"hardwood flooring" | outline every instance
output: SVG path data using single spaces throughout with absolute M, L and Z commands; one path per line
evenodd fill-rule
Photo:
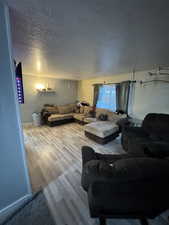
M 87 195 L 83 190 L 80 183 L 81 177 L 81 147 L 85 145 L 93 147 L 97 152 L 104 153 L 111 153 L 115 154 L 124 153 L 124 152 L 120 144 L 120 137 L 111 142 L 103 146 L 96 143 L 84 136 L 83 126 L 76 123 L 71 123 L 51 128 L 47 126 L 38 127 L 28 126 L 24 126 L 24 137 L 32 187 L 34 192 L 44 187 L 44 193 L 56 223 L 56 225 L 99 225 L 98 220 L 90 218 L 88 208 Z M 108 225 L 113 225 L 117 224 L 124 225 L 135 225 L 139 224 L 138 220 L 113 219 L 108 221 Z M 159 224 L 162 225 L 167 225 L 166 219 L 166 214 L 149 222 L 155 225 Z

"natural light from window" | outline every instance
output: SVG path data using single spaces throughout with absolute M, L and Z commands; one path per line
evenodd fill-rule
M 102 85 L 99 89 L 99 94 L 97 103 L 96 107 L 98 108 L 102 108 L 110 110 L 115 112 L 116 110 L 116 86 L 114 85 Z

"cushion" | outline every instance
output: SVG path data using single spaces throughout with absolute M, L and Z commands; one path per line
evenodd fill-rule
M 44 104 L 44 107 L 54 107 L 56 105 L 52 104 Z
M 96 118 L 98 119 L 101 113 L 102 114 L 108 114 L 108 112 L 111 112 L 105 109 L 100 108 L 96 108 Z
M 60 114 L 72 113 L 74 111 L 75 107 L 75 105 L 71 104 L 66 104 L 68 105 L 58 106 L 58 110 Z
M 91 111 L 92 111 L 92 107 L 88 106 L 84 106 L 84 112 L 83 112 L 85 116 L 89 116 Z
M 68 105 L 72 110 L 74 113 L 76 109 L 76 104 L 74 103 L 70 103 L 72 104 L 68 104 Z
M 83 121 L 85 117 L 85 115 L 84 114 L 76 113 L 74 114 L 73 115 L 73 116 L 76 120 Z
M 116 124 L 109 121 L 99 121 L 95 122 L 88 124 L 84 126 L 84 130 L 99 137 L 104 138 L 118 131 L 119 131 L 119 128 Z
M 98 118 L 98 120 L 103 121 L 107 121 L 108 119 L 108 115 L 106 114 L 100 114 Z
M 160 136 L 161 140 L 163 140 L 169 142 L 169 132 L 165 132 L 165 133 L 160 132 Z
M 115 123 L 117 123 L 122 119 L 127 118 L 127 115 L 125 114 L 118 114 L 113 112 L 111 114 L 109 113 L 108 117 L 109 115 L 109 120 Z
M 62 120 L 69 119 L 73 118 L 73 114 L 71 113 L 67 114 L 69 113 L 65 114 L 53 114 L 48 117 L 48 121 L 53 122 L 54 121 L 58 121 Z
M 75 112 L 76 113 L 80 113 L 80 107 L 76 106 L 75 107 L 74 113 Z
M 167 160 L 156 159 L 152 158 L 144 157 L 145 158 L 140 157 L 121 159 L 115 161 L 112 163 L 107 163 L 106 161 L 102 160 L 92 160 L 88 162 L 85 164 L 84 169 L 85 173 L 89 174 L 90 175 L 95 175 L 95 179 L 96 178 L 100 179 L 102 175 L 105 177 L 110 177 L 114 183 L 117 182 L 127 181 L 127 182 L 139 180 L 143 180 L 157 178 L 155 179 L 156 181 L 158 177 L 160 179 L 158 180 L 167 179 L 169 176 L 169 164 Z
M 81 106 L 79 111 L 82 115 L 84 112 L 84 106 Z
M 151 140 L 156 141 L 160 141 L 161 139 L 160 135 L 159 135 L 155 133 L 150 133 L 149 136 Z
M 153 177 L 157 179 L 159 177 L 161 180 L 163 176 L 166 180 L 169 175 L 169 165 L 167 159 L 166 161 L 164 160 L 152 158 L 147 157 L 147 158 L 138 157 L 136 158 L 122 159 L 115 162 L 114 163 L 114 167 L 116 175 L 117 177 L 119 174 L 119 180 L 122 179 L 130 180 L 131 179 L 133 180 L 150 178 L 153 179 Z
M 86 117 L 85 119 L 84 117 L 84 122 L 87 123 L 96 122 L 98 120 L 96 118 L 90 117 Z
M 45 111 L 52 113 L 58 113 L 58 107 L 56 106 L 45 106 L 44 108 L 44 112 Z
M 150 113 L 148 114 L 147 114 L 143 121 L 143 124 L 142 125 L 146 132 L 150 133 L 154 132 L 152 133 L 161 133 L 166 134 L 164 133 L 169 133 L 169 129 L 168 125 L 169 121 L 169 115 L 167 114 L 154 113 Z
M 165 132 L 167 133 L 159 132 L 156 133 L 153 132 L 149 134 L 149 135 L 151 139 L 151 140 L 156 141 L 165 141 L 169 142 L 169 133 Z
M 114 170 L 113 172 L 114 168 L 114 163 L 110 163 L 112 164 L 105 162 L 107 161 L 101 160 L 91 160 L 87 162 L 84 167 L 84 172 L 87 174 L 92 175 L 90 176 L 94 175 L 96 175 L 92 177 L 95 178 L 97 178 L 97 175 L 100 179 L 101 177 L 99 176 L 103 176 L 105 178 L 110 176 L 110 178 L 112 177 Z
M 116 123 L 120 120 L 127 117 L 127 115 L 125 114 L 118 114 L 109 110 L 105 109 L 97 108 L 96 111 L 96 118 L 100 118 L 98 117 L 102 114 L 106 114 L 108 116 L 108 120 L 112 121 L 112 122 Z
M 153 142 L 155 143 L 151 143 L 147 144 L 145 151 L 145 152 L 148 156 L 158 158 L 162 158 L 169 157 L 169 143 L 159 142 Z

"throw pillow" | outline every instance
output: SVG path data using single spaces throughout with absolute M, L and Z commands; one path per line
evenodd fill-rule
M 108 115 L 106 114 L 100 114 L 98 118 L 99 120 L 103 121 L 107 121 L 108 119 Z
M 74 112 L 73 111 L 72 106 L 68 105 L 64 105 L 62 106 L 58 106 L 58 110 L 60 114 L 65 114 Z
M 84 115 L 86 116 L 90 116 L 90 112 L 92 109 L 92 108 L 88 106 L 84 106 Z
M 82 105 L 80 108 L 80 113 L 83 114 L 84 112 L 84 107 Z

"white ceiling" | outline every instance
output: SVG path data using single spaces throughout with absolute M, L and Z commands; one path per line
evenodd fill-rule
M 138 70 L 143 70 L 160 64 L 169 65 L 169 0 L 7 0 L 10 10 L 12 30 L 13 49 L 16 60 L 23 62 L 23 71 L 26 74 L 61 77 L 63 78 L 80 79 L 105 75 L 130 72 L 134 67 Z

